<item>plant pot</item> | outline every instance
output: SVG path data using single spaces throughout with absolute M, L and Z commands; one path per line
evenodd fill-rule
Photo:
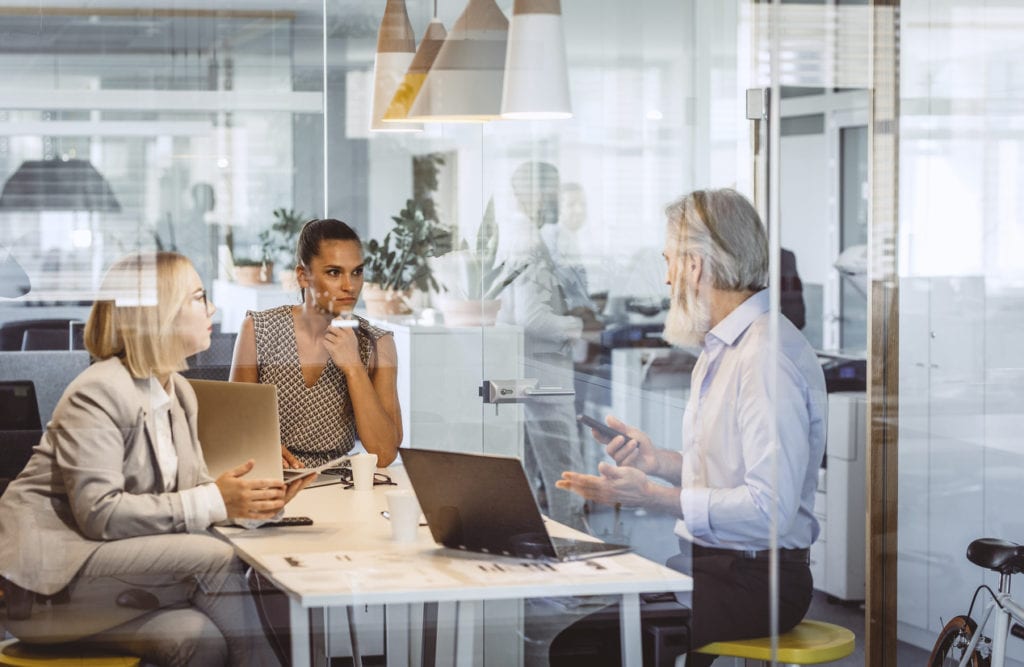
M 483 326 L 491 326 L 495 324 L 497 314 L 501 305 L 501 301 L 496 299 L 484 300 L 471 300 L 455 299 L 441 296 L 437 300 L 438 306 L 443 315 L 445 324 L 449 326 L 464 326 L 468 327 Z
M 250 285 L 267 284 L 272 282 L 273 274 L 273 263 L 269 262 L 261 265 L 245 266 L 234 266 L 235 282 L 242 285 Z
M 410 294 L 409 290 L 401 291 L 390 289 L 386 290 L 375 284 L 366 284 L 362 291 L 362 295 L 368 315 L 375 318 L 386 318 L 394 316 L 411 314 L 412 312 L 407 303 Z

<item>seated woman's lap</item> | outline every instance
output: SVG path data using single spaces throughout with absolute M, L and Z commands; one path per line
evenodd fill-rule
M 200 577 L 204 591 L 244 590 L 240 575 L 241 569 L 229 544 L 208 534 L 170 534 L 138 537 L 105 542 L 94 552 L 68 587 L 66 596 L 59 596 L 51 603 L 36 603 L 29 618 L 23 621 L 8 621 L 10 632 L 24 641 L 43 643 L 74 641 L 114 628 L 161 609 L 190 606 Z

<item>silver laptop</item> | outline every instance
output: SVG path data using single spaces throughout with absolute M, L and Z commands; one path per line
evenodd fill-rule
M 198 399 L 198 435 L 209 473 L 214 478 L 252 458 L 255 462 L 254 469 L 245 476 L 251 479 L 269 479 L 282 480 L 282 462 L 276 386 L 268 384 L 243 383 L 189 379 Z
M 549 535 L 519 459 L 506 457 L 401 448 L 400 455 L 434 539 L 445 547 L 508 556 L 566 561 L 617 554 L 628 551 L 630 546 L 595 541 L 558 538 Z

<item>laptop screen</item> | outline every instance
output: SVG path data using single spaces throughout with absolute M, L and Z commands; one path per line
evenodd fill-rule
M 409 478 L 436 541 L 450 548 L 520 557 L 549 558 L 556 556 L 520 461 L 514 458 L 427 450 L 401 448 L 400 453 Z

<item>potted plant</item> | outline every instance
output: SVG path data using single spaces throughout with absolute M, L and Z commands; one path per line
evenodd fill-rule
M 234 279 L 236 283 L 244 285 L 252 285 L 263 284 L 272 282 L 273 272 L 273 263 L 271 251 L 273 246 L 269 230 L 264 230 L 258 234 L 259 243 L 252 246 L 253 254 L 249 256 L 241 255 L 234 255 L 232 259 Z
M 364 275 L 366 283 L 362 292 L 368 313 L 376 318 L 412 312 L 407 302 L 413 288 L 423 291 L 439 289 L 428 260 L 450 248 L 451 233 L 443 226 L 426 218 L 420 205 L 410 198 L 398 215 L 391 217 L 396 224 L 380 243 L 375 239 L 370 240 L 365 249 Z
M 305 215 L 294 210 L 281 207 L 272 212 L 275 222 L 271 225 L 269 237 L 272 242 L 272 250 L 280 267 L 277 273 L 278 279 L 284 290 L 297 290 L 298 286 L 295 274 L 296 258 L 296 244 L 298 236 L 307 219 Z
M 446 291 L 438 295 L 437 302 L 446 323 L 451 326 L 484 326 L 493 325 L 500 307 L 499 295 L 528 267 L 525 262 L 510 266 L 506 262 L 496 263 L 497 228 L 493 221 L 493 202 L 490 202 L 478 232 L 476 248 L 471 250 L 467 241 L 463 240 L 460 248 L 435 258 L 430 262 L 437 281 Z

